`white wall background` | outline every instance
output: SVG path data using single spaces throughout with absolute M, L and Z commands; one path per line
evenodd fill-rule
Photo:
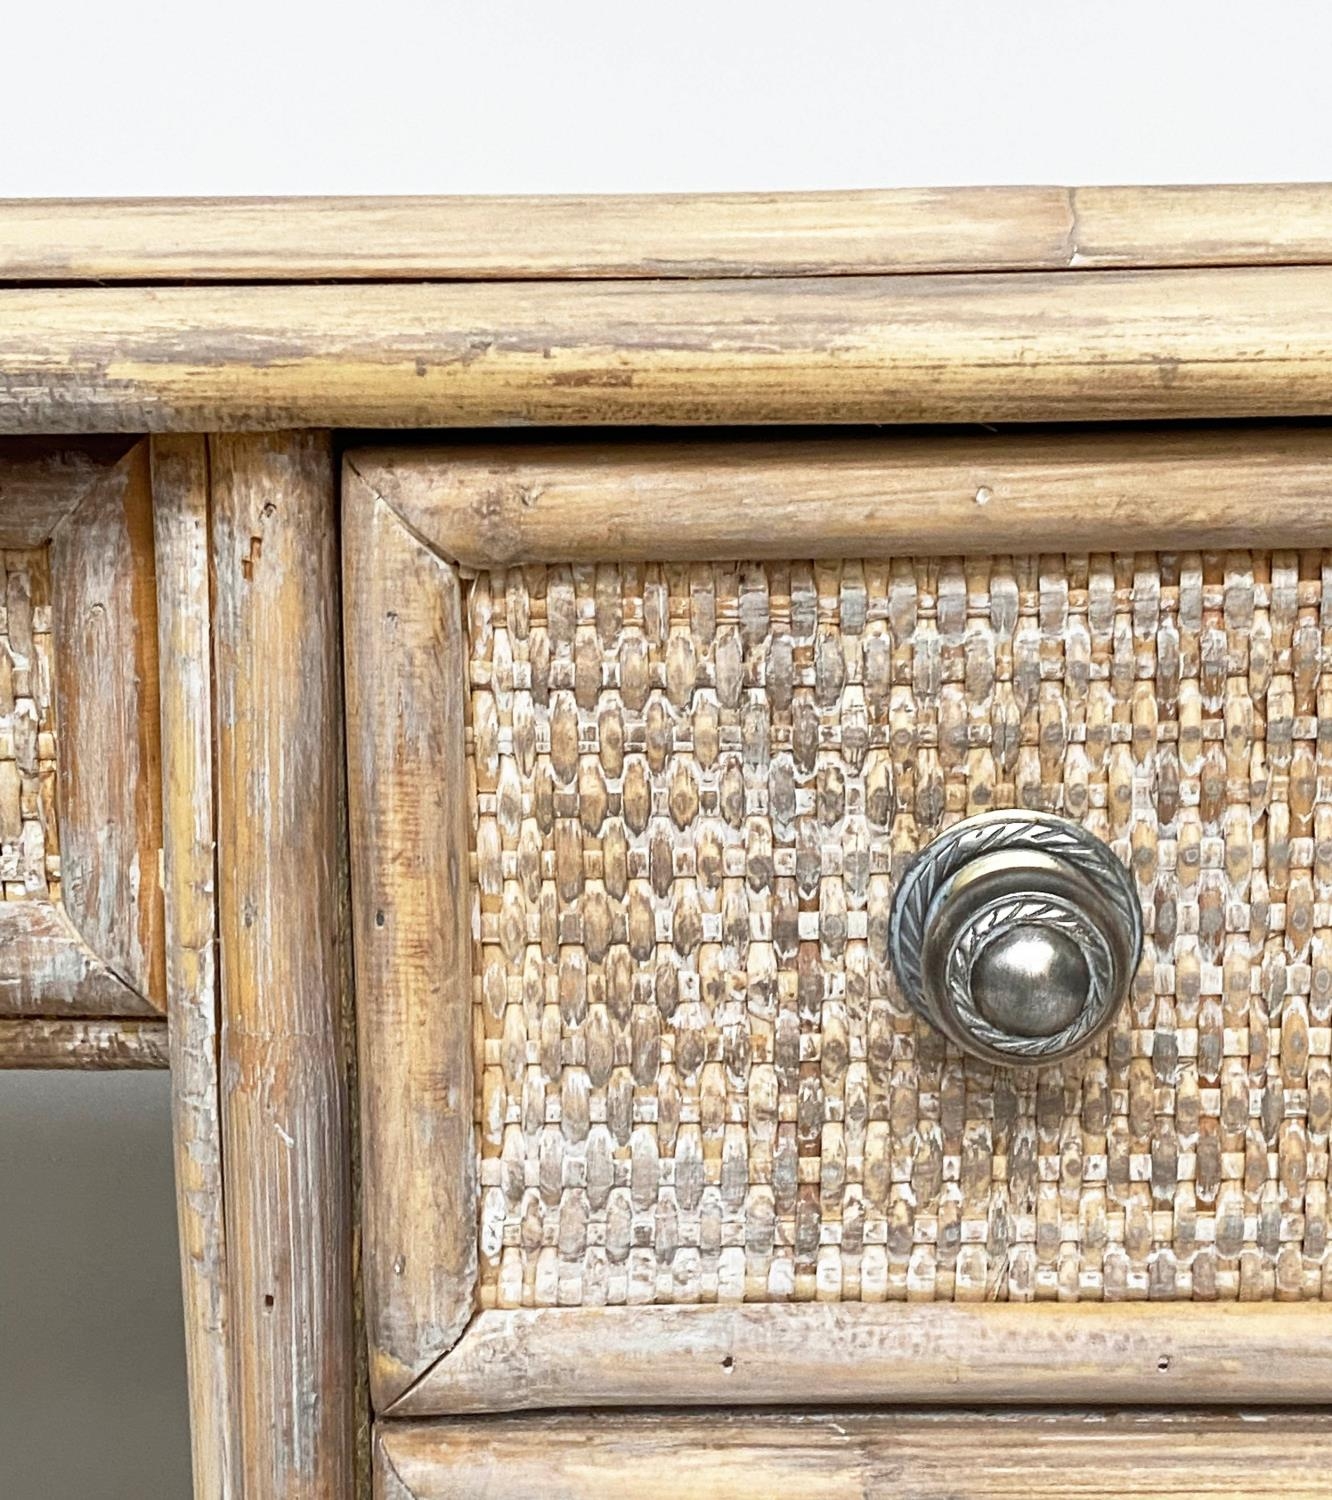
M 1270 181 L 1332 179 L 1332 6 L 1286 0 L 1244 4 L 1214 0 L 983 0 L 905 4 L 892 0 L 472 0 L 379 0 L 366 6 L 239 0 L 227 7 L 126 0 L 10 0 L 0 15 L 0 196 L 735 190 L 1006 183 Z M 185 1496 L 187 1466 L 165 1078 L 0 1074 L 0 1492 L 9 1500 Z
M 1332 52 L 1332 9 L 1318 0 L 961 0 L 435 0 L 379 0 L 355 7 L 332 0 L 235 0 L 230 4 L 8 0 L 0 29 L 5 130 L 0 150 L 0 193 L 12 195 L 623 191 L 802 188 L 1046 181 L 1060 183 L 1286 180 L 1332 176 L 1332 130 L 1325 75 Z

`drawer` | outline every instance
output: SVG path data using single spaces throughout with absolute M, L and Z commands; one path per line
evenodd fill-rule
M 24 1034 L 16 1018 L 85 1018 L 158 1013 L 165 1008 L 162 901 L 158 869 L 161 846 L 161 783 L 152 501 L 147 444 L 114 439 L 70 450 L 43 441 L 0 444 L 0 1013 L 5 1030 L 5 1057 L 22 1056 Z M 70 1035 L 77 1050 L 104 1055 L 99 1039 Z
M 366 1311 L 376 1409 L 397 1417 L 542 1407 L 767 1403 L 1321 1401 L 1332 1371 L 1327 1206 L 1332 1085 L 1332 536 L 1323 498 L 1332 433 L 1314 428 L 624 445 L 537 444 L 352 453 L 345 474 L 346 621 L 353 885 L 363 1110 Z M 1104 1028 L 1066 1056 L 980 1059 L 925 1020 L 902 978 L 895 902 L 917 855 L 984 815 L 1067 830 L 1108 864 L 1086 886 L 1128 892 L 1120 928 L 1142 927 Z

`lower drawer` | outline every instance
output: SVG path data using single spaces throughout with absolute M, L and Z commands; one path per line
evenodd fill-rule
M 773 1496 L 857 1500 L 1031 1500 L 1085 1497 L 1266 1497 L 1283 1500 L 1326 1494 L 1325 1457 L 1332 1419 L 1323 1415 L 1175 1410 L 1171 1412 L 874 1413 L 843 1411 L 800 1414 L 739 1412 L 603 1414 L 379 1425 L 375 1441 L 376 1500 L 446 1500 L 484 1494 L 488 1500 L 622 1500 L 772 1500 Z

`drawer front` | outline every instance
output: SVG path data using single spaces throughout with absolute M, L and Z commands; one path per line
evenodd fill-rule
M 151 493 L 147 444 L 110 440 L 85 450 L 69 451 L 44 443 L 10 443 L 0 451 L 0 1017 L 93 1017 L 151 1013 L 164 1008 L 162 899 L 158 871 L 161 842 L 161 781 Z
M 1158 1399 L 1212 1386 L 1211 1399 L 1311 1392 L 1282 1356 L 1324 1334 L 1330 1066 L 1332 835 L 1332 555 L 1318 548 L 1122 551 L 686 561 L 572 560 L 456 570 L 432 556 L 413 564 L 440 594 L 409 667 L 410 608 L 386 594 L 387 634 L 362 586 L 391 550 L 423 545 L 397 518 L 404 481 L 392 475 L 347 496 L 350 542 L 351 686 L 353 801 L 429 807 L 443 777 L 458 790 L 435 835 L 460 844 L 452 894 L 412 879 L 401 827 L 356 823 L 358 930 L 372 948 L 422 941 L 419 922 L 452 925 L 449 979 L 363 966 L 358 975 L 365 1059 L 384 1057 L 375 1010 L 385 993 L 471 1054 L 454 1076 L 472 1111 L 453 1131 L 421 1147 L 422 1191 L 397 1182 L 369 1218 L 371 1258 L 389 1255 L 385 1328 L 399 1261 L 448 1267 L 453 1326 L 410 1315 L 442 1343 L 399 1412 L 587 1401 L 803 1400 L 811 1391 L 772 1365 L 817 1344 L 818 1394 L 839 1399 L 946 1396 L 964 1359 L 963 1397 L 1029 1399 L 1055 1378 L 1094 1399 Z M 897 884 L 914 855 L 963 817 L 995 809 L 1033 809 L 1076 821 L 1129 869 L 1146 927 L 1142 961 L 1110 1028 L 1077 1056 L 1042 1068 L 1001 1068 L 967 1058 L 915 1014 L 892 977 L 890 915 Z M 449 679 L 434 767 L 393 747 L 400 731 L 379 723 L 359 744 L 356 675 L 404 673 L 377 686 L 410 718 L 419 673 Z M 407 1171 L 401 1132 L 370 1076 L 367 1116 L 371 1198 L 379 1149 Z M 495 495 L 494 471 L 419 470 L 410 493 Z M 440 1212 L 443 1171 L 459 1232 L 409 1248 L 421 1215 Z M 1066 1347 L 1074 1325 L 1113 1347 L 1098 1364 Z M 1216 1384 L 1217 1345 L 1246 1355 Z M 358 553 L 358 506 L 381 526 Z M 633 486 L 611 463 L 600 482 Z M 383 877 L 363 878 L 376 844 Z

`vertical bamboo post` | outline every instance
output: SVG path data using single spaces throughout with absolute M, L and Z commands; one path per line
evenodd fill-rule
M 163 803 L 163 869 L 174 1142 L 195 1500 L 235 1500 L 235 1422 L 230 1384 L 219 1074 L 219 1023 L 216 972 L 216 901 L 213 751 L 208 457 L 205 437 L 170 435 L 151 440 L 159 640 Z
M 348 933 L 335 489 L 330 437 L 324 433 L 221 436 L 213 440 L 215 629 L 219 819 L 219 918 L 223 990 L 222 1077 L 230 1273 L 243 1494 L 246 1500 L 345 1500 L 355 1483 L 352 1245 L 347 1053 L 344 1039 Z

